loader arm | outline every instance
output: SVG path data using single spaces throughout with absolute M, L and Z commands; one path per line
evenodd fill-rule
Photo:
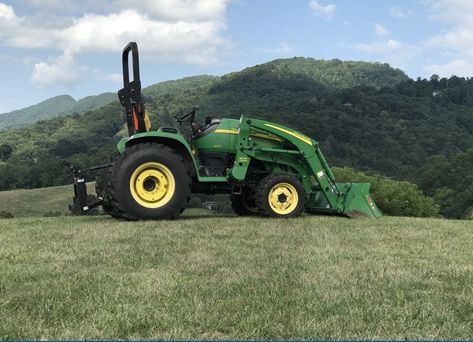
M 232 171 L 232 177 L 238 180 L 244 180 L 250 159 L 256 157 L 256 153 L 263 152 L 268 157 L 268 161 L 271 161 L 272 156 L 280 154 L 287 158 L 288 155 L 297 156 L 305 160 L 310 172 L 300 172 L 306 192 L 310 194 L 311 190 L 311 177 L 314 176 L 319 186 L 331 208 L 337 208 L 342 195 L 335 182 L 335 178 L 320 150 L 316 141 L 298 132 L 283 126 L 272 123 L 264 120 L 254 119 L 250 119 L 243 116 L 240 120 L 240 128 L 237 143 L 237 151 L 235 161 L 235 165 Z M 262 130 L 277 136 L 292 143 L 298 150 L 289 150 L 266 148 L 255 148 L 252 144 L 250 134 L 250 128 Z M 257 159 L 267 159 L 261 156 Z
M 369 193 L 370 183 L 336 183 L 335 178 L 327 162 L 320 149 L 317 141 L 289 128 L 263 120 L 249 118 L 241 116 L 237 144 L 237 149 L 234 166 L 230 175 L 237 180 L 245 179 L 248 167 L 252 158 L 274 163 L 275 162 L 289 165 L 299 174 L 306 193 L 308 209 L 320 213 L 333 213 L 346 215 L 352 217 L 359 216 L 380 217 L 381 213 Z M 284 149 L 257 147 L 252 143 L 250 131 L 253 129 L 265 131 L 291 143 L 297 149 Z

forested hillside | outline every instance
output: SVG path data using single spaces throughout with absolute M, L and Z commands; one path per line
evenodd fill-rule
M 394 85 L 409 79 L 405 73 L 399 69 L 395 69 L 389 66 L 389 64 L 361 62 L 357 61 L 342 61 L 337 59 L 329 60 L 316 60 L 312 58 L 295 57 L 290 59 L 280 59 L 264 64 L 248 68 L 240 72 L 232 73 L 222 78 L 228 80 L 259 74 L 270 73 L 274 75 L 284 75 L 297 74 L 308 78 L 321 84 L 330 89 L 343 89 L 361 85 L 372 86 L 377 88 Z
M 206 116 L 238 118 L 242 114 L 266 119 L 293 127 L 318 140 L 330 164 L 336 166 L 348 166 L 370 173 L 377 173 L 417 183 L 425 193 L 434 198 L 441 207 L 443 216 L 460 218 L 468 214 L 473 206 L 472 189 L 473 139 L 473 80 L 455 77 L 441 79 L 435 75 L 428 79 L 410 80 L 402 71 L 389 68 L 386 64 L 375 64 L 360 62 L 322 61 L 299 58 L 271 62 L 220 77 L 202 76 L 161 83 L 145 89 L 144 94 L 148 110 L 154 125 L 175 125 L 173 117 L 196 105 L 200 106 L 200 118 Z M 117 101 L 100 109 L 38 123 L 22 129 L 0 132 L 0 190 L 58 185 L 70 180 L 61 168 L 61 160 L 66 159 L 85 166 L 101 162 L 113 151 L 119 136 L 125 134 L 122 110 Z
M 35 105 L 22 109 L 13 111 L 8 113 L 0 114 L 0 131 L 15 128 L 20 128 L 39 121 L 51 119 L 57 117 L 70 115 L 102 107 L 104 105 L 116 100 L 116 94 L 112 93 L 104 93 L 96 96 L 89 96 L 77 101 L 68 95 L 63 95 L 52 98 Z

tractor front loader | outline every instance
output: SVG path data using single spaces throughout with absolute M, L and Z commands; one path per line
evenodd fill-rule
M 117 146 L 118 152 L 112 163 L 97 167 L 91 170 L 101 169 L 96 180 L 97 200 L 88 204 L 83 171 L 74 168 L 74 212 L 84 214 L 92 207 L 101 205 L 104 211 L 114 217 L 132 220 L 147 219 L 176 219 L 185 209 L 192 193 L 228 194 L 235 213 L 239 215 L 258 215 L 270 217 L 295 217 L 304 212 L 315 214 L 333 214 L 354 217 L 380 217 L 381 214 L 369 192 L 370 183 L 337 183 L 333 174 L 316 141 L 308 136 L 284 126 L 263 120 L 242 116 L 240 120 L 207 118 L 202 125 L 196 119 L 196 108 L 175 120 L 181 125 L 190 125 L 189 136 L 185 136 L 179 129 L 172 127 L 162 127 L 153 131 L 142 101 L 137 44 L 132 42 L 125 47 L 122 57 L 124 87 L 118 93 L 120 102 L 124 106 L 129 136 L 119 141 Z M 129 56 L 131 52 L 133 63 L 133 81 L 129 77 Z

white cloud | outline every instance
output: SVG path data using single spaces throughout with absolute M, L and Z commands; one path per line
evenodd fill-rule
M 449 77 L 453 75 L 457 75 L 471 77 L 473 76 L 473 64 L 465 60 L 461 59 L 454 59 L 449 62 L 445 64 L 437 64 L 426 66 L 425 69 L 428 73 L 432 74 L 436 74 L 442 77 Z
M 141 42 L 141 51 L 162 60 L 199 64 L 207 64 L 216 62 L 216 49 L 226 41 L 220 34 L 225 27 L 223 21 L 218 20 L 194 21 L 181 21 L 169 22 L 153 20 L 133 10 L 123 10 L 122 12 L 105 15 L 89 14 L 73 21 L 71 25 L 62 29 L 56 28 L 45 28 L 22 26 L 23 18 L 15 17 L 11 20 L 14 24 L 14 30 L 4 30 L 2 34 L 9 45 L 22 48 L 50 48 L 77 53 L 92 51 L 97 52 L 119 52 L 127 42 L 134 40 Z
M 281 42 L 278 47 L 274 48 L 262 48 L 264 47 L 255 48 L 254 50 L 258 52 L 274 54 L 281 54 L 288 53 L 293 51 L 293 49 L 288 43 L 284 42 Z
M 72 54 L 64 54 L 48 62 L 41 62 L 34 64 L 33 74 L 31 80 L 34 85 L 40 88 L 55 88 L 59 86 L 73 87 L 75 85 L 80 81 L 81 77 L 84 77 L 83 73 L 89 71 L 84 67 L 80 67 L 76 64 Z
M 373 54 L 384 54 L 391 53 L 394 51 L 398 50 L 402 47 L 402 43 L 394 39 L 390 39 L 385 41 L 375 41 L 370 43 L 366 43 L 360 44 L 355 45 L 355 48 L 363 52 Z
M 385 38 L 391 34 L 384 26 L 378 24 L 374 28 L 375 32 L 380 38 L 374 41 L 357 44 L 341 43 L 340 47 L 355 49 L 365 54 L 367 60 L 387 62 L 392 65 L 403 69 L 415 67 L 421 64 L 424 72 L 448 77 L 452 75 L 473 77 L 473 1 L 459 0 L 419 0 L 431 12 L 430 19 L 438 28 L 438 33 L 427 37 L 424 41 L 415 41 L 409 42 Z M 415 14 L 412 10 L 392 6 L 389 13 L 394 17 L 400 19 L 414 18 Z
M 121 74 L 115 73 L 111 73 L 113 74 L 107 74 L 103 76 L 103 79 L 109 81 L 116 83 L 121 83 L 123 79 L 123 76 Z
M 192 18 L 192 20 L 207 20 L 221 17 L 224 13 L 229 0 L 157 0 L 118 0 L 116 4 L 123 8 L 136 8 L 140 9 L 145 13 L 153 17 L 170 20 L 188 20 Z
M 309 6 L 315 15 L 325 18 L 327 20 L 331 20 L 334 16 L 335 15 L 336 7 L 334 4 L 322 5 L 316 0 L 312 0 L 309 2 Z
M 377 36 L 383 37 L 384 36 L 388 36 L 390 34 L 389 30 L 382 25 L 380 24 L 376 24 L 374 27 L 375 32 Z
M 449 27 L 444 32 L 431 37 L 424 45 L 428 49 L 437 56 L 449 55 L 454 57 L 449 61 L 442 64 L 432 64 L 425 67 L 425 70 L 433 72 L 442 75 L 450 75 L 455 74 L 459 76 L 472 76 L 471 65 L 469 61 L 473 60 L 473 2 L 461 0 L 429 0 L 433 13 L 430 19 L 439 24 Z
M 427 0 L 427 2 L 433 10 L 434 12 L 431 19 L 439 19 L 447 23 L 459 23 L 464 24 L 471 23 L 472 16 L 473 12 L 473 2 L 469 1 L 461 0 Z
M 367 55 L 369 59 L 387 62 L 396 67 L 405 68 L 410 66 L 416 57 L 423 56 L 426 64 L 422 69 L 426 72 L 446 76 L 456 75 L 461 76 L 473 76 L 473 54 L 473 1 L 455 0 L 423 0 L 423 4 L 428 7 L 432 14 L 429 18 L 438 24 L 440 33 L 432 36 L 416 44 L 412 44 L 393 39 L 381 39 L 372 42 L 354 45 L 346 45 Z M 415 15 L 412 10 L 398 7 L 392 7 L 389 14 L 398 19 L 409 19 Z M 375 25 L 375 33 L 380 37 L 384 37 L 390 34 L 382 25 Z
M 2 3 L 0 3 L 0 19 L 8 21 L 14 19 L 16 16 L 13 7 L 7 5 Z
M 421 49 L 415 46 L 393 39 L 387 39 L 389 40 L 377 41 L 354 45 L 352 47 L 368 55 L 371 60 L 378 60 L 389 63 L 393 66 L 401 68 L 407 66 L 410 60 L 412 59 L 420 53 Z
M 46 73 L 42 70 L 60 70 L 73 65 L 74 55 L 86 53 L 121 52 L 124 45 L 130 41 L 137 41 L 143 58 L 164 62 L 206 65 L 217 63 L 219 59 L 219 53 L 228 43 L 223 34 L 226 27 L 224 15 L 228 0 L 128 0 L 98 1 L 86 0 L 82 2 L 67 0 L 62 1 L 56 0 L 28 0 L 31 6 L 41 6 L 42 12 L 28 16 L 17 16 L 13 7 L 0 2 L 0 41 L 9 46 L 26 49 L 45 49 L 58 51 L 60 56 L 53 60 L 35 64 L 32 82 L 36 85 L 43 85 L 38 75 Z M 59 8 L 66 12 L 77 10 L 80 5 L 82 10 L 89 8 L 96 11 L 78 17 L 64 16 L 56 17 L 46 11 Z M 69 86 L 73 83 L 74 77 L 56 77 L 57 81 Z M 47 15 L 49 25 L 41 24 Z M 69 58 L 69 65 L 65 62 Z
M 398 7 L 392 7 L 391 9 L 390 7 L 390 12 L 391 16 L 397 19 L 407 19 L 411 18 L 414 14 L 413 10 L 409 9 L 405 9 Z
M 433 7 L 435 12 L 431 19 L 448 25 L 451 27 L 447 32 L 433 36 L 427 42 L 427 47 L 456 50 L 456 52 L 462 55 L 467 55 L 473 59 L 473 2 L 468 1 L 448 0 L 438 0 L 433 3 Z
M 223 16 L 227 5 L 230 0 L 84 0 L 80 1 L 74 0 L 26 0 L 27 4 L 42 10 L 52 10 L 56 12 L 69 13 L 79 12 L 86 13 L 109 13 L 118 12 L 128 9 L 133 9 L 145 14 L 150 17 L 163 20 L 188 20 L 192 18 L 199 21 Z

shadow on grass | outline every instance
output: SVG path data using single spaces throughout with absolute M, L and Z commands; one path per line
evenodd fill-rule
M 217 218 L 234 218 L 239 217 L 233 214 L 193 214 L 189 215 L 181 215 L 176 219 L 179 220 L 194 220 L 198 219 Z

